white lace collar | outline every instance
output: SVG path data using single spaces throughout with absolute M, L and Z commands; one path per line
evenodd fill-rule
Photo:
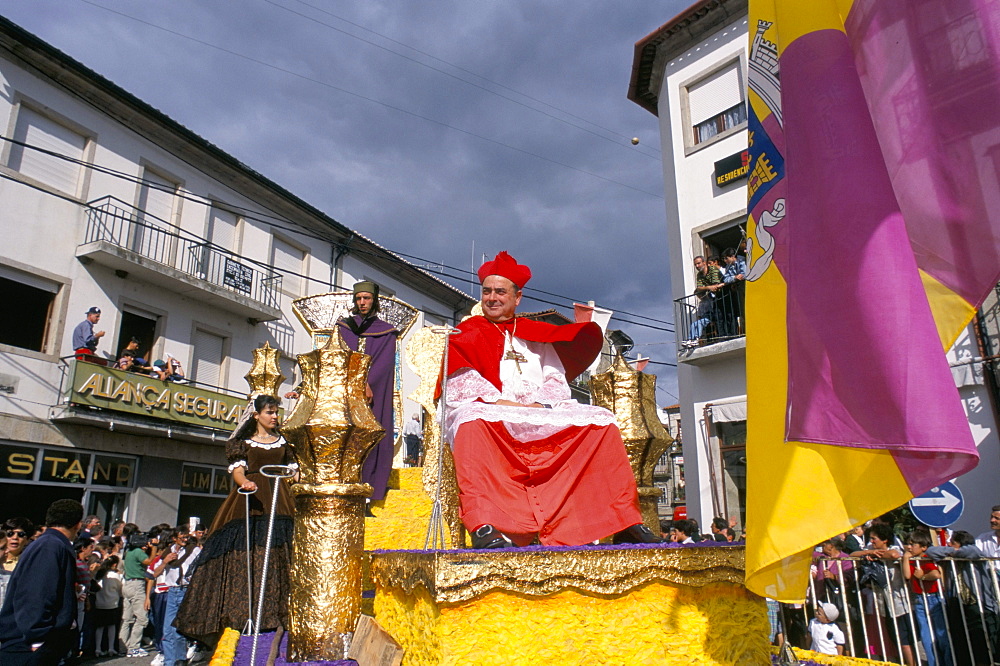
M 285 444 L 283 436 L 279 435 L 276 441 L 268 444 L 257 442 L 251 439 L 245 440 L 248 446 L 261 449 L 272 449 L 277 448 Z

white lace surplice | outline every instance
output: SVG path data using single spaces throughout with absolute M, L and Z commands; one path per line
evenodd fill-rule
M 582 404 L 572 399 L 562 364 L 552 344 L 526 341 L 505 336 L 505 350 L 513 349 L 528 360 L 518 363 L 511 359 L 502 359 L 500 363 L 500 377 L 504 391 L 499 391 L 475 369 L 463 368 L 449 377 L 447 387 L 447 418 L 446 429 L 448 441 L 452 442 L 460 425 L 476 420 L 502 423 L 513 438 L 523 443 L 548 438 L 569 426 L 608 425 L 615 423 L 614 413 L 604 408 Z M 517 407 L 489 404 L 501 399 L 525 404 L 538 403 L 552 405 L 552 410 L 533 407 Z

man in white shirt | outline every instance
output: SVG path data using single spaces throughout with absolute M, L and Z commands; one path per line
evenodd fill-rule
M 178 633 L 173 623 L 186 592 L 190 579 L 190 570 L 201 550 L 200 546 L 189 543 L 189 529 L 187 525 L 182 525 L 175 528 L 173 538 L 174 543 L 170 546 L 170 552 L 163 557 L 163 569 L 164 581 L 168 587 L 162 639 L 164 660 L 162 666 L 175 666 L 176 662 L 187 661 L 187 639 Z
M 991 530 L 984 532 L 976 537 L 976 545 L 988 558 L 1000 558 L 1000 504 L 992 507 L 989 521 Z M 1000 563 L 994 562 L 994 567 Z

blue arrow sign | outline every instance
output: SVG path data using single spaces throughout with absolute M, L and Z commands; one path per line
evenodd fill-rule
M 964 509 L 964 502 L 962 494 L 957 485 L 950 481 L 941 484 L 920 496 L 910 500 L 909 506 L 916 519 L 932 528 L 943 528 L 952 524 L 960 518 Z

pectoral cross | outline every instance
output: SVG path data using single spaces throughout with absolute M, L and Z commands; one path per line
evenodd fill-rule
M 527 358 L 523 355 L 513 349 L 509 349 L 503 358 L 505 360 L 512 360 L 515 362 L 518 373 L 521 374 L 521 369 L 520 362 L 527 362 Z

